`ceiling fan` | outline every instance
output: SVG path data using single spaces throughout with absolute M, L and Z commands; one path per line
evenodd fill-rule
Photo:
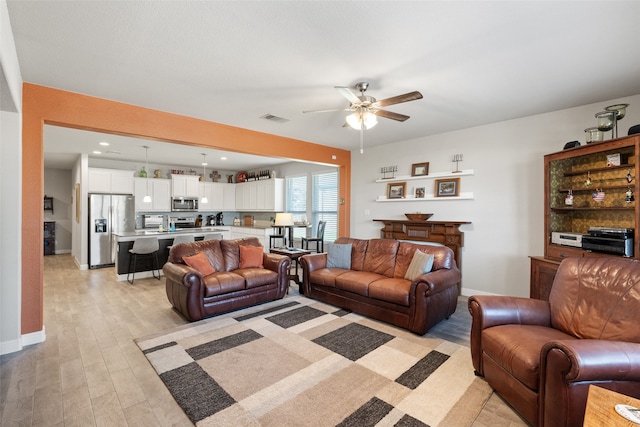
M 338 111 L 348 111 L 353 112 L 346 119 L 344 127 L 349 126 L 360 131 L 360 152 L 363 153 L 363 137 L 365 128 L 369 129 L 377 124 L 377 116 L 402 122 L 406 121 L 410 116 L 405 115 L 385 110 L 382 107 L 398 104 L 423 98 L 422 93 L 415 91 L 388 98 L 378 101 L 373 97 L 364 94 L 370 84 L 367 82 L 359 82 L 355 84 L 355 89 L 361 92 L 359 96 L 353 93 L 348 87 L 340 86 L 335 86 L 339 93 L 347 99 L 350 103 L 348 108 L 341 109 L 313 110 L 303 111 L 303 113 L 331 112 Z

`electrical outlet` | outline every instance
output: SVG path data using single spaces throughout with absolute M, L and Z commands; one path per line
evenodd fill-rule
M 364 209 L 364 214 L 365 216 L 369 216 L 370 214 L 370 210 L 368 209 Z

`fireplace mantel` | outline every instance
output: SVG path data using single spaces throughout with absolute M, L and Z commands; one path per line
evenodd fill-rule
M 460 221 L 422 221 L 379 219 L 374 219 L 373 221 L 385 223 L 381 231 L 381 237 L 385 238 L 401 240 L 433 242 L 442 244 L 452 249 L 458 266 L 461 267 L 461 249 L 464 245 L 464 233 L 459 230 L 459 225 L 468 224 L 472 222 Z

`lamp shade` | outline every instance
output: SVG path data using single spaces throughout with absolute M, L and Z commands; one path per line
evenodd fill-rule
M 276 213 L 275 224 L 275 226 L 294 226 L 293 215 L 292 213 Z

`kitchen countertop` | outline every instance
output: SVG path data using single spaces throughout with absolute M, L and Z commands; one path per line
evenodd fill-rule
M 145 236 L 156 236 L 160 239 L 172 239 L 176 235 L 180 234 L 185 235 L 193 234 L 194 235 L 203 235 L 207 233 L 224 232 L 229 231 L 229 226 L 209 226 L 211 227 L 188 228 L 179 228 L 174 231 L 164 230 L 162 232 L 156 229 L 150 229 L 138 230 L 127 232 L 113 233 L 117 238 L 117 242 L 122 242 L 134 240 L 136 237 Z
M 230 231 L 231 227 L 249 228 L 250 229 L 263 230 L 270 229 L 271 226 L 258 225 L 250 226 L 241 225 L 239 226 L 225 225 L 223 226 L 210 226 L 194 228 L 179 228 L 174 231 L 164 230 L 161 232 L 156 229 L 143 229 L 127 232 L 114 233 L 118 242 L 133 241 L 136 237 L 147 236 L 156 236 L 160 239 L 172 239 L 176 235 L 180 234 L 187 235 L 192 234 L 196 236 L 203 235 L 207 233 L 224 232 Z

